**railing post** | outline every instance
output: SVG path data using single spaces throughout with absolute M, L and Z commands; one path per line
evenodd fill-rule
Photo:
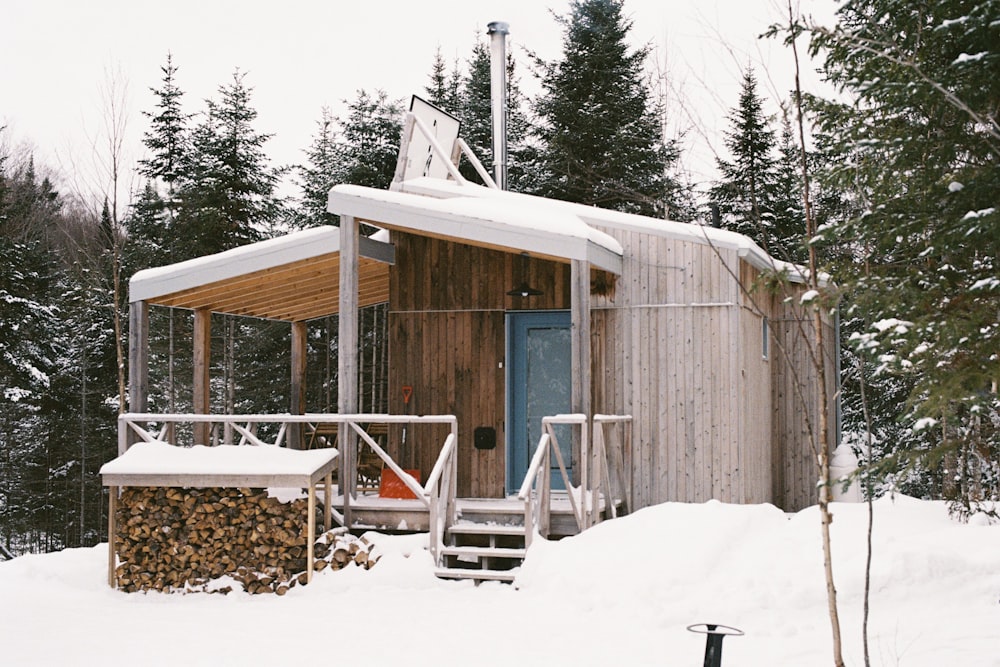
M 144 300 L 129 303 L 129 386 L 128 413 L 144 413 L 148 411 L 149 359 L 149 306 Z M 130 429 L 125 429 L 127 441 L 125 447 L 135 442 L 130 433 Z M 124 410 L 124 405 L 119 407 Z
M 129 433 L 131 429 L 128 427 L 128 416 L 123 414 L 118 416 L 118 455 L 121 456 L 128 450 L 130 437 Z
M 551 511 L 551 448 L 559 446 L 553 437 L 545 445 L 545 452 L 541 468 L 537 474 L 540 475 L 539 485 L 540 487 L 540 505 L 539 509 L 541 530 L 543 537 L 548 538 L 550 533 Z

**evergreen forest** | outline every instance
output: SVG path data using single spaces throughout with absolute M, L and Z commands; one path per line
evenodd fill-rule
M 862 463 L 858 479 L 869 496 L 895 492 L 949 500 L 959 516 L 984 509 L 1000 492 L 1000 0 L 856 0 L 840 3 L 833 26 L 820 26 L 795 16 L 763 38 L 793 42 L 839 93 L 830 99 L 793 89 L 784 99 L 767 99 L 754 66 L 743 68 L 739 99 L 727 100 L 730 109 L 713 182 L 692 183 L 685 168 L 685 136 L 669 137 L 671 103 L 650 76 L 650 47 L 630 47 L 628 0 L 575 0 L 557 21 L 563 52 L 552 62 L 529 54 L 508 60 L 509 189 L 696 225 L 716 225 L 748 236 L 780 262 L 811 263 L 829 279 L 810 305 L 838 315 L 842 438 Z M 107 149 L 113 185 L 86 197 L 68 186 L 71 174 L 61 173 L 0 131 L 0 550 L 9 555 L 92 545 L 105 540 L 107 499 L 96 471 L 117 453 L 117 415 L 127 410 L 127 283 L 134 272 L 226 250 L 298 229 L 339 223 L 326 210 L 327 191 L 340 182 L 387 189 L 394 173 L 409 91 L 359 90 L 346 100 L 342 116 L 321 108 L 301 164 L 273 165 L 267 154 L 270 135 L 257 119 L 250 77 L 238 69 L 201 105 L 184 97 L 182 64 L 166 53 L 160 72 L 149 72 L 155 104 L 141 112 L 143 156 L 135 173 L 120 173 L 116 143 Z M 221 316 L 213 325 L 212 411 L 269 413 L 288 411 L 286 389 L 271 379 L 289 377 L 289 331 L 279 323 Z M 472 44 L 467 58 L 450 64 L 438 53 L 417 93 L 461 119 L 464 138 L 486 166 L 492 165 L 489 49 L 485 34 Z M 190 410 L 190 312 L 152 310 L 150 409 L 165 412 Z M 337 321 L 330 318 L 308 324 L 308 410 L 335 412 Z M 363 411 L 385 411 L 385 307 L 362 312 Z M 755 289 L 778 290 L 787 273 L 779 264 Z M 525 77 L 533 77 L 541 91 L 532 97 L 523 92 Z M 467 179 L 480 180 L 467 163 L 461 164 Z

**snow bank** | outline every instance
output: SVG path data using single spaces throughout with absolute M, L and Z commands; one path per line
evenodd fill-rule
M 723 663 L 726 667 L 830 665 L 830 639 L 817 508 L 788 515 L 769 505 L 737 506 L 713 502 L 698 505 L 671 503 L 649 508 L 556 543 L 539 540 L 533 545 L 515 587 L 492 583 L 447 582 L 435 578 L 425 535 L 393 537 L 368 533 L 382 557 L 376 568 L 320 572 L 309 586 L 293 588 L 286 596 L 123 594 L 106 587 L 106 546 L 0 562 L 0 663 L 20 666 L 61 664 L 148 665 L 271 665 L 316 662 L 440 667 L 450 665 L 701 665 L 705 637 L 684 630 L 690 623 L 713 622 L 740 627 L 747 635 L 725 639 Z M 964 525 L 949 519 L 945 505 L 898 496 L 876 502 L 870 638 L 873 665 L 937 666 L 950 664 L 1000 667 L 1000 526 L 981 515 Z M 834 565 L 847 664 L 862 665 L 860 632 L 867 505 L 833 503 Z

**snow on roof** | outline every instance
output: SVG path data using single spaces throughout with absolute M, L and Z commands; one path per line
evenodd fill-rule
M 180 447 L 166 443 L 143 442 L 134 444 L 122 455 L 101 466 L 100 475 L 198 475 L 215 474 L 238 475 L 308 475 L 326 463 L 335 455 L 335 451 L 330 449 L 296 450 L 273 446 L 232 445 Z
M 293 233 L 280 237 L 231 249 L 223 252 L 168 265 L 137 271 L 130 280 L 130 300 L 134 302 L 179 291 L 207 283 L 230 278 L 247 273 L 250 266 L 254 271 L 308 258 L 319 254 L 339 251 L 339 229 L 334 227 L 320 227 Z
M 598 268 L 620 273 L 623 248 L 614 238 L 588 225 L 572 210 L 546 206 L 547 200 L 541 198 L 511 199 L 498 206 L 497 202 L 486 197 L 432 197 L 419 193 L 389 191 L 353 185 L 342 184 L 333 187 L 329 193 L 328 210 L 334 214 L 349 215 L 390 228 L 427 233 L 568 259 L 586 260 Z
M 593 225 L 623 230 L 636 231 L 689 242 L 711 245 L 721 249 L 734 250 L 750 264 L 762 270 L 786 271 L 792 280 L 803 281 L 805 274 L 804 270 L 796 265 L 773 258 L 748 237 L 731 231 L 702 225 L 655 218 L 575 203 L 490 188 L 470 183 L 460 184 L 454 181 L 423 177 L 396 184 L 398 191 L 443 199 L 484 199 L 503 204 L 504 208 L 531 208 L 537 216 L 545 217 L 555 211 L 571 215 L 588 226 Z
M 246 274 L 339 252 L 339 227 L 323 226 L 294 232 L 275 238 L 242 246 L 218 253 L 160 267 L 146 269 L 136 272 L 130 280 L 129 297 L 131 302 L 142 301 Z M 360 252 L 362 256 L 392 263 L 394 257 L 391 247 L 387 243 L 361 238 Z

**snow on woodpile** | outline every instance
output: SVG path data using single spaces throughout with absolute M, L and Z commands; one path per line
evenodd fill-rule
M 106 485 L 124 487 L 115 504 L 115 582 L 124 591 L 229 591 L 238 586 L 251 593 L 285 593 L 292 585 L 307 583 L 309 569 L 338 569 L 353 562 L 368 568 L 377 560 L 369 557 L 369 547 L 341 531 L 329 532 L 314 542 L 312 566 L 309 561 L 309 504 L 302 490 L 330 470 L 336 457 L 336 450 L 295 451 L 276 447 L 230 446 L 181 448 L 164 443 L 139 443 L 100 469 Z M 283 482 L 291 488 L 270 488 L 264 485 Z
M 167 443 L 143 442 L 131 446 L 126 453 L 102 466 L 100 475 L 116 474 L 129 475 L 162 474 L 193 475 L 217 473 L 225 473 L 231 475 L 304 475 L 330 458 L 330 451 L 322 449 L 308 450 L 295 450 L 270 446 L 240 446 L 232 445 L 179 447 Z

